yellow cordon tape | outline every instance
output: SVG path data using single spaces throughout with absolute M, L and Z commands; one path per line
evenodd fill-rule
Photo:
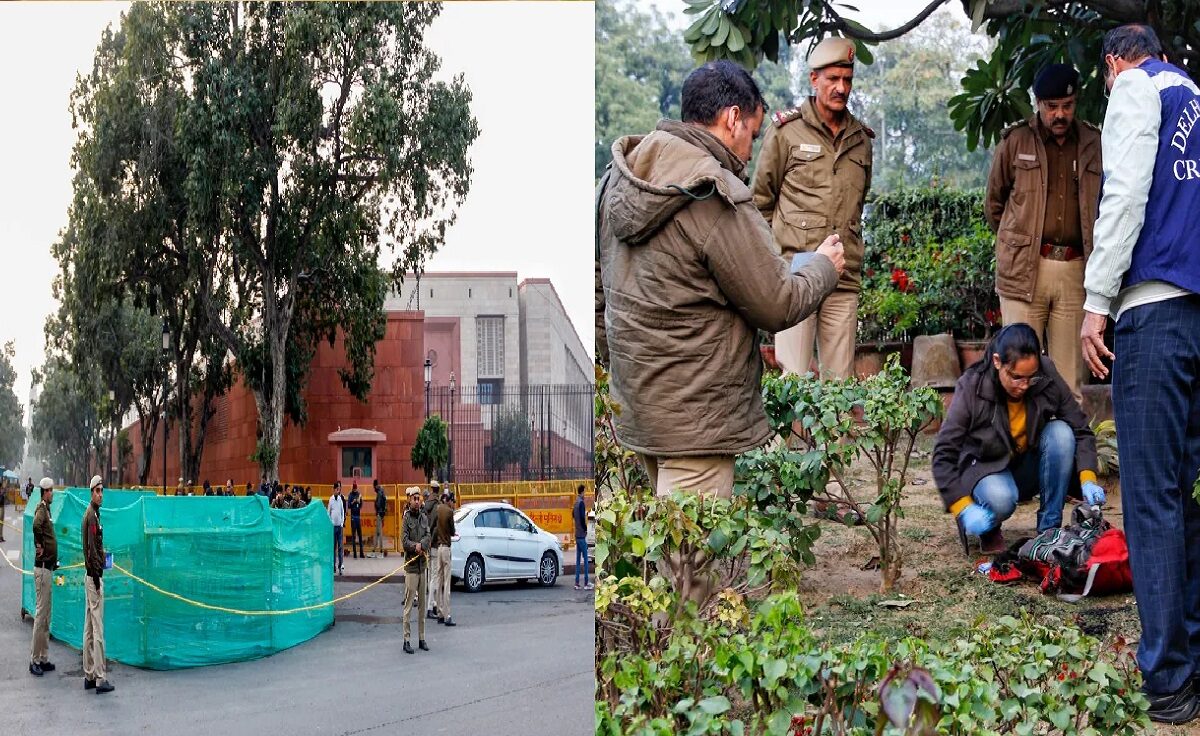
M 418 557 L 407 561 L 389 573 L 357 590 L 329 601 L 286 610 L 256 611 L 236 609 L 204 603 L 163 589 L 114 563 L 112 567 L 135 581 L 164 596 L 204 609 L 237 615 L 256 616 L 268 616 L 287 615 L 319 609 L 337 604 L 360 594 L 378 585 L 400 572 L 411 563 L 425 558 L 427 554 L 421 553 Z M 34 573 L 18 568 L 4 553 L 3 558 L 13 570 L 23 575 L 30 575 Z M 55 571 L 83 567 L 85 563 L 77 563 L 72 565 L 61 567 Z

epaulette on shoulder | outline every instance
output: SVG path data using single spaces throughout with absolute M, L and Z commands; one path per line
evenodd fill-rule
M 875 139 L 876 135 L 875 131 L 867 125 L 863 124 L 862 127 L 865 133 L 870 139 Z
M 1076 118 L 1082 125 L 1094 131 L 1098 132 L 1102 132 L 1100 127 L 1094 123 Z
M 799 117 L 801 113 L 801 107 L 799 106 L 784 110 L 778 111 L 772 114 L 772 120 L 776 127 L 781 127 L 786 124 Z
M 1013 132 L 1019 128 L 1028 124 L 1028 121 L 1024 120 L 1012 124 L 1003 130 L 1000 138 L 1005 139 Z

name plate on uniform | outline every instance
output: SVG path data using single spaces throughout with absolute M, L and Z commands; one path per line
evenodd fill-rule
M 800 144 L 798 147 L 801 151 L 815 153 L 821 153 L 822 147 L 818 144 Z
M 1026 154 L 1022 153 L 1018 155 L 1018 159 L 1024 161 L 1030 161 L 1032 162 L 1037 160 L 1036 156 L 1032 154 Z

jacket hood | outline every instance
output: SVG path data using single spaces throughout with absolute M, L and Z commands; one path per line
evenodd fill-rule
M 716 195 L 731 206 L 751 201 L 751 193 L 744 179 L 745 164 L 714 136 L 698 126 L 667 120 L 659 122 L 655 131 L 645 136 L 629 136 L 617 140 L 612 146 L 613 160 L 605 211 L 615 236 L 628 244 L 637 245 L 645 242 L 680 210 L 692 202 Z

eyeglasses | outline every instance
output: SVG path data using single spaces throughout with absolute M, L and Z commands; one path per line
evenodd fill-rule
M 1016 374 L 1006 366 L 1001 365 L 1001 370 L 1006 374 L 1008 378 L 1014 385 L 1021 386 L 1029 386 L 1036 382 L 1037 374 L 1022 376 Z

